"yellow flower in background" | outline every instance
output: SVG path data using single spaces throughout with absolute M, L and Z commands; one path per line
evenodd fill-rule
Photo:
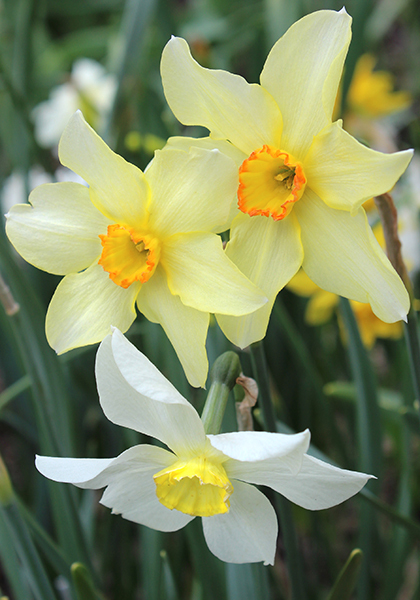
M 359 59 L 356 65 L 347 98 L 347 104 L 350 111 L 357 113 L 372 119 L 376 119 L 408 108 L 412 102 L 412 95 L 407 91 L 394 91 L 394 78 L 390 72 L 379 70 L 374 70 L 376 62 L 375 57 L 369 54 L 364 54 Z
M 136 306 L 150 321 L 161 324 L 174 347 L 191 384 L 197 386 L 205 385 L 208 367 L 205 345 L 210 313 L 219 312 L 238 315 L 254 310 L 267 301 L 263 295 L 224 254 L 221 238 L 217 234 L 228 227 L 235 190 L 234 180 L 236 169 L 233 161 L 216 150 L 193 149 L 189 152 L 175 148 L 158 151 L 146 174 L 113 152 L 89 126 L 79 111 L 71 119 L 61 138 L 59 152 L 61 162 L 82 177 L 90 186 L 68 182 L 41 185 L 32 192 L 29 204 L 17 204 L 7 215 L 7 235 L 17 250 L 28 262 L 48 272 L 65 276 L 55 291 L 47 313 L 46 332 L 49 343 L 59 353 L 100 341 L 109 334 L 111 324 L 126 332 L 136 317 Z
M 339 303 L 339 296 L 321 289 L 313 282 L 309 278 L 302 269 L 292 278 L 286 288 L 298 295 L 309 298 L 306 308 L 305 315 L 305 320 L 308 324 L 313 326 L 325 324 L 331 319 Z M 393 323 L 387 323 L 379 319 L 373 312 L 369 304 L 350 301 L 353 310 L 358 324 L 361 337 L 363 342 L 368 349 L 372 348 L 377 338 L 384 338 L 399 339 L 403 334 L 403 327 L 401 321 Z
M 260 77 L 261 85 L 249 84 L 242 78 L 224 71 L 204 69 L 194 61 L 185 40 L 172 38 L 163 51 L 161 69 L 165 95 L 174 114 L 184 125 L 201 125 L 210 129 L 210 137 L 199 140 L 175 138 L 169 141 L 169 146 L 187 148 L 193 146 L 219 149 L 234 159 L 239 169 L 235 177 L 239 210 L 233 222 L 226 254 L 269 297 L 269 302 L 251 315 L 239 318 L 216 315 L 225 335 L 241 348 L 264 337 L 276 295 L 302 267 L 311 279 L 324 289 L 361 302 L 369 302 L 375 314 L 387 323 L 405 319 L 410 303 L 403 284 L 376 241 L 361 206 L 364 201 L 391 189 L 410 162 L 412 150 L 388 155 L 367 149 L 343 130 L 341 121 L 332 124 L 332 113 L 343 66 L 351 35 L 351 17 L 344 11 L 317 11 L 295 23 L 271 50 Z

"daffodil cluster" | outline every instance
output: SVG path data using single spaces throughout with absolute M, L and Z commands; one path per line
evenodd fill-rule
M 344 10 L 314 12 L 294 24 L 270 51 L 257 85 L 224 71 L 204 69 L 192 57 L 185 39 L 172 38 L 163 51 L 161 69 L 164 91 L 172 111 L 183 124 L 205 126 L 211 135 L 200 139 L 175 137 L 157 152 L 145 172 L 116 155 L 77 112 L 67 124 L 59 144 L 59 161 L 88 183 L 56 183 L 41 185 L 32 192 L 29 204 L 16 205 L 8 212 L 7 233 L 16 250 L 29 262 L 43 270 L 63 276 L 51 301 L 46 318 L 47 340 L 58 353 L 102 341 L 97 357 L 96 374 L 101 406 L 110 421 L 155 438 L 167 446 L 138 445 L 111 459 L 36 458 L 39 471 L 51 479 L 93 489 L 106 487 L 101 502 L 123 517 L 162 531 L 177 531 L 197 516 L 202 517 L 205 538 L 211 551 L 222 560 L 239 563 L 261 561 L 274 564 L 278 522 L 270 502 L 254 485 L 266 485 L 302 507 L 314 510 L 336 505 L 358 492 L 371 476 L 337 468 L 308 455 L 310 432 L 291 435 L 261 432 L 238 432 L 208 435 L 196 411 L 140 352 L 123 337 L 136 317 L 136 307 L 149 321 L 160 323 L 174 347 L 191 385 L 205 386 L 208 367 L 205 345 L 211 312 L 229 340 L 242 348 L 264 338 L 276 295 L 301 269 L 321 289 L 369 305 L 376 317 L 389 324 L 405 318 L 410 305 L 407 291 L 374 237 L 362 205 L 368 198 L 390 191 L 409 163 L 412 151 L 383 154 L 363 146 L 331 119 L 351 34 L 351 19 Z M 221 234 L 230 235 L 225 249 Z

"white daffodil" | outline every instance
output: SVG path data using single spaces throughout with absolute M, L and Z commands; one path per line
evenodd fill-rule
M 203 140 L 175 138 L 170 143 L 179 147 L 197 146 L 216 147 L 233 158 L 239 167 L 235 176 L 239 209 L 231 227 L 231 236 L 225 252 L 245 274 L 265 292 L 270 302 L 251 315 L 238 318 L 221 316 L 218 320 L 228 338 L 241 348 L 263 338 L 276 295 L 302 266 L 312 281 L 324 289 L 360 302 L 370 303 L 375 314 L 385 322 L 404 320 L 410 304 L 407 291 L 373 236 L 361 204 L 367 199 L 390 190 L 406 168 L 413 154 L 410 150 L 393 154 L 383 154 L 365 147 L 343 130 L 341 121 L 332 122 L 333 110 L 344 62 L 351 36 L 351 19 L 344 9 L 339 12 L 325 10 L 313 13 L 296 22 L 272 48 L 260 77 L 261 85 L 247 83 L 243 78 L 224 71 L 204 69 L 192 57 L 185 39 L 172 38 L 163 51 L 161 69 L 165 95 L 176 117 L 186 125 L 200 125 L 209 128 L 210 137 Z
M 140 352 L 134 348 L 117 329 L 101 343 L 96 360 L 96 376 L 101 405 L 107 418 L 114 423 L 137 431 L 160 440 L 169 450 L 153 445 L 135 445 L 114 459 L 75 459 L 38 456 L 35 464 L 41 473 L 52 480 L 71 483 L 82 488 L 96 489 L 106 487 L 100 502 L 127 519 L 161 531 L 177 531 L 197 516 L 202 517 L 203 530 L 209 549 L 221 560 L 236 563 L 255 562 L 274 563 L 278 527 L 275 513 L 269 501 L 253 484 L 268 486 L 298 505 L 311 510 L 325 509 L 342 502 L 357 493 L 369 479 L 369 475 L 340 469 L 307 455 L 310 436 L 309 430 L 293 435 L 259 432 L 237 432 L 214 435 L 206 435 L 201 419 L 196 411 Z
M 96 129 L 101 130 L 105 119 L 111 108 L 114 98 L 117 84 L 115 76 L 108 73 L 100 63 L 88 58 L 81 58 L 74 62 L 68 81 L 56 87 L 51 91 L 49 99 L 36 106 L 32 113 L 35 126 L 35 136 L 39 144 L 43 147 L 49 148 L 56 147 L 60 139 L 62 132 L 72 115 L 79 109 L 83 112 L 89 124 Z
M 161 324 L 174 347 L 192 386 L 204 386 L 208 367 L 205 345 L 210 313 L 241 315 L 256 309 L 266 302 L 264 294 L 242 274 L 224 253 L 221 238 L 214 232 L 222 232 L 228 227 L 234 190 L 235 163 L 218 151 L 169 149 L 158 151 L 146 174 L 115 154 L 87 124 L 78 111 L 70 121 L 61 138 L 59 152 L 61 162 L 82 177 L 89 186 L 68 182 L 48 184 L 37 187 L 30 195 L 30 204 L 20 204 L 11 208 L 7 216 L 6 232 L 15 248 L 28 262 L 48 272 L 65 276 L 58 286 L 49 306 L 46 321 L 46 332 L 49 343 L 59 353 L 100 341 L 109 334 L 111 324 L 126 332 L 136 316 L 135 304 L 150 321 Z

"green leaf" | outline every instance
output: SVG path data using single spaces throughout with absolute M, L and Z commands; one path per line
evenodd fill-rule
M 91 576 L 87 568 L 81 563 L 73 563 L 71 567 L 71 573 L 77 596 L 77 600 L 98 600 L 100 597 L 95 588 L 93 584 Z
M 359 549 L 354 549 L 351 553 L 344 566 L 340 572 L 336 581 L 330 593 L 327 598 L 327 600 L 350 600 L 357 582 L 360 572 L 363 555 L 362 551 Z

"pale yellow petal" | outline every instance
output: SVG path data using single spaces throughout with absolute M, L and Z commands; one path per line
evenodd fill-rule
M 332 208 L 348 210 L 355 214 L 364 201 L 372 197 L 377 196 L 390 190 L 408 166 L 413 154 L 412 150 L 388 154 L 372 150 L 363 145 L 341 128 L 341 122 L 337 122 L 326 128 L 316 137 L 305 160 L 304 168 L 309 187 Z
M 239 269 L 265 293 L 269 301 L 266 305 L 253 313 L 239 318 L 217 315 L 217 321 L 228 339 L 241 348 L 245 347 L 254 342 L 262 339 L 265 335 L 273 304 L 277 294 L 295 274 L 301 265 L 303 257 L 303 252 L 300 236 L 299 225 L 292 212 L 285 220 L 278 221 L 262 216 L 251 217 L 243 214 L 238 215 L 232 224 L 231 237 L 226 249 L 226 253 Z
M 57 275 L 63 275 L 84 269 L 100 256 L 102 249 L 99 234 L 104 234 L 110 221 L 94 207 L 90 200 L 88 188 L 80 184 L 68 182 L 43 184 L 34 189 L 29 198 L 30 204 L 19 204 L 12 207 L 7 216 L 6 232 L 11 242 L 24 259 L 38 268 Z
M 94 264 L 81 273 L 67 275 L 59 284 L 54 294 L 48 309 L 46 320 L 46 333 L 49 344 L 60 354 L 77 347 L 93 344 L 100 341 L 111 332 L 111 326 L 115 326 L 123 332 L 127 331 L 136 316 L 135 307 L 135 300 L 141 284 L 135 283 L 125 290 L 114 283 L 100 265 Z
M 173 136 L 167 140 L 167 147 L 173 147 L 188 151 L 192 147 L 202 148 L 210 150 L 213 149 L 217 149 L 223 154 L 230 157 L 235 163 L 238 168 L 248 156 L 248 155 L 226 140 L 217 140 L 211 137 L 194 138 L 179 136 Z
M 158 267 L 150 280 L 143 285 L 138 296 L 137 303 L 139 310 L 145 315 L 148 320 L 161 325 L 173 346 L 184 369 L 187 378 L 191 385 L 197 387 L 204 387 L 207 377 L 208 363 L 205 344 L 209 322 L 209 314 L 184 305 L 178 296 L 171 294 L 166 280 L 166 276 L 162 268 Z
M 86 122 L 79 110 L 71 118 L 61 138 L 59 146 L 59 158 L 63 165 L 69 168 L 82 177 L 90 186 L 91 199 L 95 206 L 106 216 L 113 221 L 119 223 L 124 223 L 133 227 L 138 226 L 145 215 L 149 198 L 149 188 L 144 175 L 138 168 L 127 162 L 120 156 L 114 153 Z
M 261 75 L 261 84 L 275 98 L 283 117 L 283 127 L 282 148 L 291 153 L 299 160 L 303 159 L 312 142 L 313 137 L 331 121 L 333 109 L 344 62 L 351 36 L 351 17 L 343 10 L 339 12 L 323 10 L 309 14 L 295 23 L 273 47 L 268 57 Z
M 249 281 L 227 257 L 223 250 L 221 238 L 214 234 L 193 233 L 189 234 L 180 234 L 167 239 L 162 250 L 161 262 L 167 274 L 169 288 L 173 294 L 179 295 L 184 304 L 205 312 L 236 315 L 242 315 L 252 312 L 266 303 L 266 298 L 259 288 Z
M 248 83 L 241 77 L 222 70 L 212 70 L 201 67 L 192 57 L 187 42 L 181 38 L 172 37 L 162 52 L 161 71 L 164 91 L 169 105 L 177 118 L 185 125 L 200 125 L 208 128 L 214 138 L 226 139 L 248 155 L 264 144 L 279 145 L 282 127 L 281 113 L 272 97 L 258 85 Z
M 146 176 L 152 190 L 152 198 L 149 208 L 150 212 L 149 227 L 160 240 L 176 233 L 185 233 L 193 231 L 212 231 L 219 232 L 227 230 L 230 225 L 231 206 L 237 203 L 237 168 L 234 162 L 216 149 L 210 150 L 192 147 L 187 151 L 176 148 L 167 147 L 163 150 L 157 151 Z
M 357 301 L 370 303 L 373 311 L 383 321 L 390 322 L 405 319 L 409 306 L 409 299 L 406 289 L 376 240 L 368 223 L 365 212 L 362 207 L 354 217 L 346 211 L 331 209 L 311 191 L 307 190 L 304 197 L 296 204 L 294 210 L 301 226 L 301 237 L 304 250 L 303 268 L 311 279 L 323 289 Z

